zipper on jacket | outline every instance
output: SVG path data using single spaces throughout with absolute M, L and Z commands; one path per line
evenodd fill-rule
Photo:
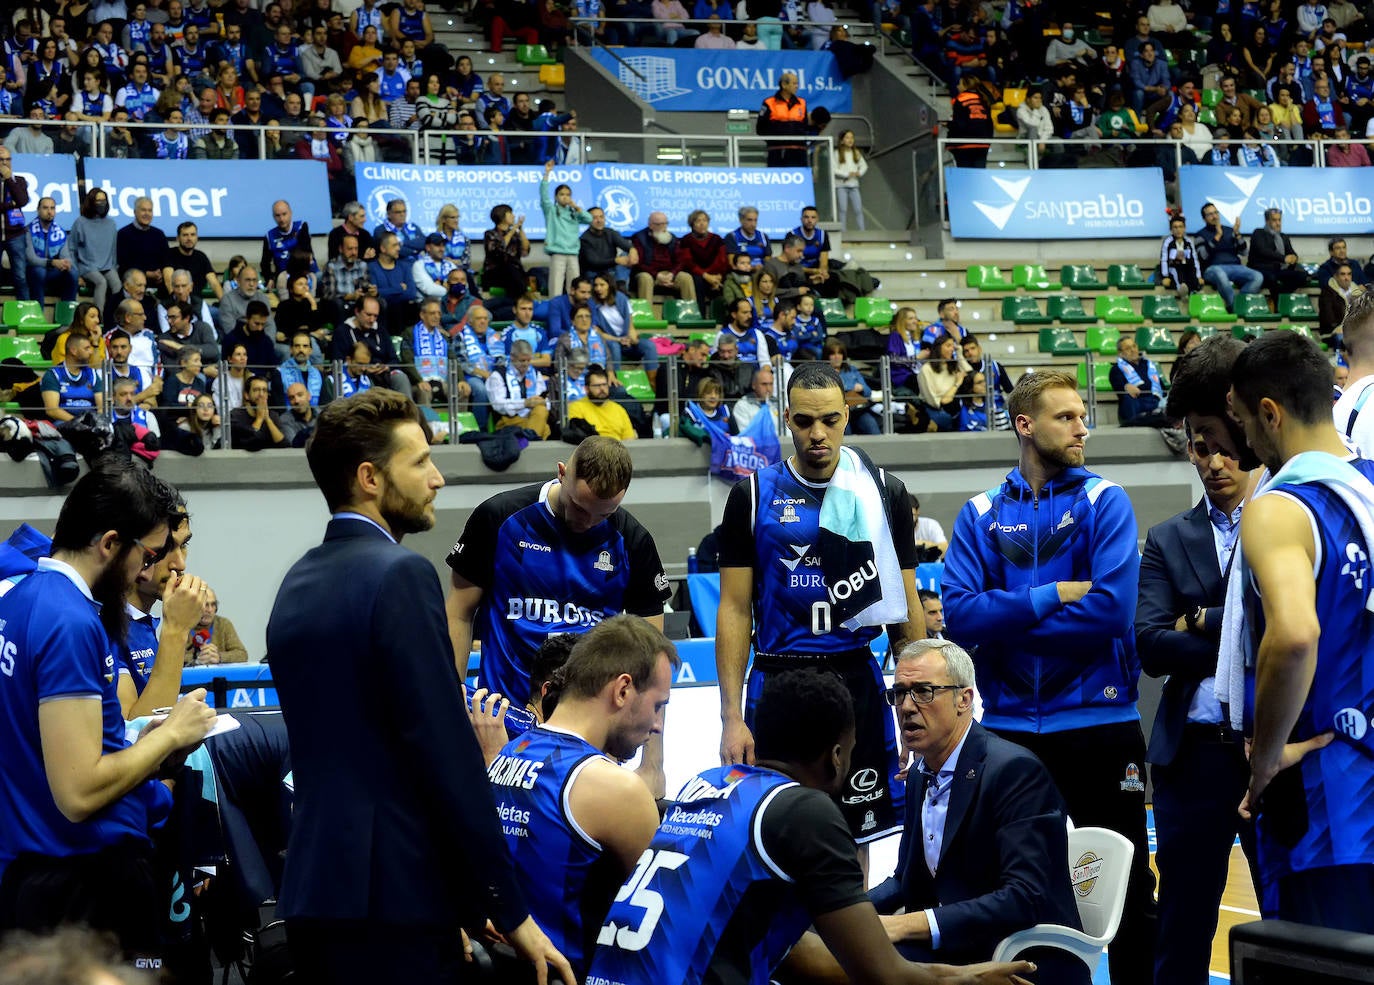
M 1038 494 L 1033 493 L 1032 499 L 1033 509 L 1033 521 L 1031 528 L 1033 547 L 1033 564 L 1032 587 L 1038 585 L 1039 575 L 1038 561 L 1039 537 L 1038 513 L 1040 500 Z M 1037 734 L 1041 732 L 1042 716 L 1040 693 L 1040 685 L 1042 664 L 1040 654 L 1034 656 L 1033 692 L 1035 731 Z

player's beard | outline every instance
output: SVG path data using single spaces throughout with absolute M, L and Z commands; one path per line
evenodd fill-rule
M 128 553 L 136 548 L 134 544 L 123 548 L 100 573 L 90 587 L 92 596 L 100 606 L 100 620 L 112 642 L 120 643 L 126 640 L 129 621 L 126 602 L 133 581 L 127 575 Z
M 379 504 L 379 510 L 392 533 L 398 540 L 408 534 L 424 532 L 430 530 L 434 525 L 434 516 L 427 508 L 429 504 L 425 501 L 408 499 L 396 490 L 389 481 Z

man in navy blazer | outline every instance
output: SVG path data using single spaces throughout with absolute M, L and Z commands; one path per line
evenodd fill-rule
M 1234 459 L 1210 453 L 1202 435 L 1190 431 L 1189 457 L 1206 491 L 1198 505 L 1151 528 L 1142 558 L 1136 623 L 1137 648 L 1145 673 L 1166 677 L 1147 753 L 1154 785 L 1154 808 L 1158 844 L 1156 860 L 1160 876 L 1155 982 L 1173 985 L 1204 985 L 1208 982 L 1212 946 L 1233 843 L 1239 834 L 1249 858 L 1254 859 L 1253 826 L 1241 819 L 1236 809 L 1248 786 L 1249 772 L 1241 737 L 1230 730 L 1213 689 L 1219 649 L 1227 569 L 1237 540 L 1248 475 Z
M 1066 816 L 1062 800 L 1045 766 L 1030 752 L 991 733 L 973 720 L 974 663 L 964 649 L 948 641 L 928 639 L 912 642 L 898 655 L 892 688 L 885 695 L 898 712 L 904 745 L 919 758 L 908 774 L 905 824 L 895 874 L 868 893 L 881 915 L 905 908 L 905 914 L 882 917 L 898 951 L 911 960 L 963 964 L 988 960 L 1001 938 L 1043 922 L 1081 928 L 1070 878 Z M 1031 980 L 1058 985 L 1088 985 L 1087 966 L 1068 953 L 1037 949 L 1022 955 L 1039 965 Z
M 541 985 L 549 964 L 570 983 L 571 969 L 530 916 L 513 872 L 477 742 L 463 702 L 436 571 L 426 559 L 399 546 L 401 536 L 433 527 L 435 495 L 445 482 L 430 458 L 427 427 L 409 398 L 378 388 L 334 403 L 323 411 L 305 452 L 313 475 L 333 515 L 323 542 L 294 564 L 282 584 L 267 629 L 267 647 L 288 733 L 295 781 L 295 811 L 279 903 L 298 980 L 307 985 L 460 982 L 465 970 L 461 927 L 480 927 L 489 919 L 535 967 Z M 335 616 L 318 618 L 324 604 Z

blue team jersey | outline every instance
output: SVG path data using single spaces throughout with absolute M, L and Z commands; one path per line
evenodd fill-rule
M 605 856 L 602 847 L 579 828 L 569 809 L 569 794 L 582 769 L 592 760 L 612 761 L 580 736 L 545 725 L 538 726 L 506 745 L 488 768 L 502 826 L 519 883 L 526 888 L 532 916 L 568 960 L 580 980 L 584 975 L 595 937 L 624 873 L 616 860 Z
M 796 877 L 784 869 L 766 847 L 765 825 L 775 820 L 765 816 L 772 802 L 799 786 L 783 773 L 755 766 L 736 765 L 709 769 L 688 782 L 669 808 L 655 836 L 630 877 L 617 894 L 599 934 L 587 981 L 589 985 L 696 985 L 703 982 L 743 982 L 766 985 L 774 969 L 813 919 Z M 829 803 L 838 839 L 849 840 L 834 804 Z
M 158 648 L 158 632 L 161 621 L 143 613 L 129 606 L 129 628 L 125 641 L 117 645 L 116 650 L 119 673 L 127 673 L 131 676 L 137 693 L 141 695 L 152 671 Z
M 553 480 L 496 495 L 477 507 L 446 561 L 456 574 L 484 590 L 474 630 L 483 643 L 479 675 L 482 685 L 520 704 L 530 696 L 528 668 L 544 639 L 551 634 L 585 632 L 608 616 L 623 612 L 645 617 L 660 616 L 671 592 L 651 535 L 623 509 L 583 534 L 574 534 L 555 516 L 548 499 Z
M 110 641 L 99 619 L 99 606 L 73 568 L 46 557 L 38 562 L 38 570 L 18 581 L 0 583 L 0 750 L 0 872 L 22 852 L 57 857 L 92 853 L 129 838 L 147 841 L 149 792 L 144 783 L 79 824 L 71 822 L 57 809 L 45 773 L 39 729 L 39 706 L 47 700 L 86 699 L 100 702 L 102 726 L 101 753 L 109 755 L 128 746 L 117 691 L 117 664 Z
M 850 632 L 831 615 L 832 600 L 823 578 L 819 542 L 820 511 L 826 487 L 802 479 L 786 460 L 736 484 L 730 493 L 722 522 L 720 567 L 753 567 L 754 648 L 760 653 L 780 655 L 838 654 L 869 646 L 883 627 L 866 627 Z M 901 568 L 914 568 L 914 530 L 904 488 L 897 479 L 884 475 L 883 495 Z
M 1258 820 L 1261 877 L 1267 889 L 1288 873 L 1333 866 L 1374 864 L 1374 737 L 1368 721 L 1374 713 L 1374 614 L 1365 609 L 1371 587 L 1370 549 L 1354 516 L 1335 491 L 1319 483 L 1285 484 L 1272 487 L 1265 495 L 1282 495 L 1301 506 L 1309 516 L 1316 539 L 1316 613 L 1323 630 L 1319 642 L 1315 676 L 1290 740 L 1300 742 L 1334 729 L 1338 741 L 1305 757 L 1289 776 L 1282 772 L 1264 801 L 1277 811 L 1261 810 Z M 1250 666 L 1264 632 L 1263 613 L 1252 581 L 1248 581 L 1247 619 Z M 1351 463 L 1367 477 L 1374 475 L 1374 463 L 1357 460 Z

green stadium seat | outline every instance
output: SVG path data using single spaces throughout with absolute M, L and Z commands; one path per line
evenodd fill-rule
M 1220 89 L 1214 88 L 1208 88 L 1201 91 L 1201 102 L 1203 106 L 1214 109 L 1222 102 L 1223 95 Z
M 966 286 L 983 291 L 1004 291 L 1013 290 L 1015 286 L 1010 280 L 1006 279 L 999 267 L 994 265 L 974 265 L 966 269 Z
M 1300 263 L 1298 266 L 1304 270 L 1308 277 L 1308 286 L 1313 287 L 1320 287 L 1324 285 L 1319 283 L 1318 276 L 1319 265 L 1312 263 Z
M 857 320 L 870 328 L 884 327 L 891 324 L 896 305 L 888 299 L 877 297 L 860 297 L 855 300 L 854 315 Z
M 1048 315 L 1063 324 L 1091 324 L 1097 321 L 1096 316 L 1085 312 L 1081 299 L 1073 295 L 1051 295 L 1046 302 Z
M 1099 393 L 1108 393 L 1112 392 L 1110 377 L 1111 363 L 1093 363 L 1094 387 Z M 1080 362 L 1077 366 L 1077 373 L 1078 387 L 1083 390 L 1088 389 L 1087 366 Z
M 1193 326 L 1200 339 L 1205 339 L 1214 337 L 1220 334 L 1216 326 L 1208 325 L 1201 325 L 1197 326 Z
M 1066 265 L 1061 268 L 1060 280 L 1063 286 L 1071 290 L 1104 290 L 1107 285 L 1098 279 L 1095 268 L 1090 265 Z
M 818 303 L 818 309 L 824 318 L 828 329 L 857 327 L 859 323 L 858 319 L 849 317 L 846 313 L 843 301 L 838 298 L 819 298 Z
M 1210 127 L 1215 127 L 1218 123 L 1216 112 L 1213 108 L 1204 106 L 1199 110 L 1198 117 L 1198 122 L 1202 123 Z
M 1234 338 L 1242 340 L 1257 337 L 1263 334 L 1265 330 L 1265 326 L 1250 324 L 1236 324 L 1232 326 L 1231 331 Z
M 1001 315 L 1002 319 L 1017 325 L 1028 325 L 1051 324 L 1053 319 L 1041 312 L 1038 304 L 1034 298 L 1022 295 L 1003 297 L 1001 307 Z
M 5 300 L 0 316 L 6 328 L 15 329 L 20 334 L 44 334 L 49 330 L 59 326 L 46 320 L 41 302 L 36 301 Z
M 1084 355 L 1088 350 L 1078 340 L 1072 329 L 1061 327 L 1043 328 L 1039 330 L 1038 352 L 1053 355 Z
M 1172 294 L 1146 295 L 1142 300 L 1142 314 L 1146 321 L 1168 323 L 1185 323 L 1189 321 L 1189 317 L 1182 309 L 1176 296 Z
M 527 66 L 539 66 L 556 64 L 558 60 L 551 56 L 547 48 L 541 44 L 522 44 L 517 47 L 516 59 L 519 64 Z
M 1150 282 L 1143 274 L 1138 264 L 1113 264 L 1108 266 L 1108 285 L 1126 290 L 1146 289 L 1152 286 Z
M 655 317 L 652 302 L 646 299 L 638 298 L 631 298 L 629 303 L 634 327 L 638 331 L 667 329 L 668 324 L 667 320 Z
M 1095 299 L 1094 312 L 1097 318 L 1110 324 L 1136 324 L 1142 322 L 1143 318 L 1134 308 L 1128 296 L 1117 294 L 1102 294 Z
M 1171 354 L 1177 352 L 1177 344 L 1170 331 L 1167 327 L 1146 325 L 1137 329 L 1136 338 L 1137 344 L 1140 350 L 1148 354 Z
M 670 324 L 681 330 L 686 331 L 716 327 L 721 323 L 712 318 L 702 318 L 696 301 L 673 298 L 664 300 L 664 319 Z
M 1238 294 L 1235 298 L 1234 308 L 1237 319 L 1248 322 L 1276 322 L 1281 320 L 1282 315 L 1270 311 L 1267 296 L 1260 294 Z
M 1278 310 L 1281 315 L 1290 319 L 1309 319 L 1314 320 L 1318 319 L 1318 314 L 1312 304 L 1310 296 L 1303 294 L 1284 294 L 1279 297 Z
M 45 370 L 53 365 L 51 360 L 44 359 L 40 350 L 39 340 L 34 337 L 12 336 L 0 336 L 0 359 L 17 358 L 27 366 L 37 370 Z
M 1024 288 L 1028 290 L 1043 290 L 1060 287 L 1058 282 L 1051 280 L 1043 265 L 1037 264 L 1017 264 L 1012 267 L 1012 282 L 1014 286 Z
M 54 320 L 60 326 L 65 327 L 71 325 L 78 302 L 72 301 L 58 301 L 55 306 Z
M 1117 353 L 1117 344 L 1121 336 L 1120 329 L 1114 325 L 1102 326 L 1095 325 L 1088 327 L 1086 335 L 1086 347 L 1102 355 L 1115 357 Z
M 1189 298 L 1189 313 L 1192 318 L 1214 323 L 1233 323 L 1237 321 L 1236 315 L 1226 311 L 1224 302 L 1219 295 L 1207 293 L 1192 293 Z
M 1290 331 L 1304 336 L 1315 341 L 1319 340 L 1316 333 L 1313 330 L 1311 326 L 1303 324 L 1295 324 L 1289 323 L 1275 326 L 1276 329 Z
M 642 369 L 623 366 L 617 374 L 618 379 L 632 399 L 643 402 L 655 400 L 655 392 L 646 372 Z
M 480 430 L 475 415 L 471 412 L 463 411 L 457 413 L 451 423 L 450 433 L 455 436 L 470 431 L 475 431 Z

